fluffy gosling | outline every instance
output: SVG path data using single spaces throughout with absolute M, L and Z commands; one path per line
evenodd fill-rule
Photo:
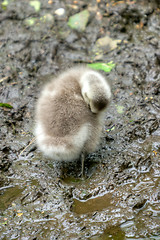
M 83 66 L 77 66 L 79 67 L 74 67 L 54 78 L 44 88 L 38 100 L 36 108 L 36 120 L 35 135 L 39 149 L 47 156 L 55 160 L 62 161 L 73 160 L 78 159 L 81 155 L 82 167 L 82 176 L 84 171 L 84 163 L 85 155 L 95 151 L 100 143 L 100 138 L 104 121 L 105 113 L 111 98 L 111 90 L 109 85 L 105 78 L 98 72 Z

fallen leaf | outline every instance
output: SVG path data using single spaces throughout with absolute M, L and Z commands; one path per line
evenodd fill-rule
M 1 3 L 2 7 L 6 7 L 9 3 L 9 1 L 7 0 L 5 0 Z
M 144 25 L 142 21 L 140 23 L 136 25 L 137 30 L 138 29 L 142 29 Z
M 33 0 L 35 1 L 30 1 L 29 5 L 30 3 L 30 6 L 34 7 L 34 8 L 37 13 L 40 9 L 41 3 L 37 0 Z
M 105 37 L 101 38 L 100 38 L 96 41 L 96 45 L 99 47 L 104 47 L 109 48 L 110 51 L 115 49 L 116 48 L 117 48 L 118 43 L 121 43 L 121 40 L 115 40 L 106 35 Z
M 86 65 L 89 67 L 96 70 L 102 70 L 106 72 L 110 72 L 115 66 L 115 64 L 111 61 L 112 62 L 104 63 L 93 63 Z
M 22 212 L 18 212 L 17 215 L 19 217 L 20 217 L 24 214 Z
M 119 105 L 115 105 L 117 109 L 117 111 L 120 115 L 121 114 L 124 112 L 124 106 Z
M 6 221 L 2 223 L 0 223 L 0 225 L 6 225 L 7 223 L 7 221 Z
M 98 39 L 95 44 L 91 51 L 95 55 L 94 60 L 97 60 L 102 59 L 104 54 L 109 52 L 117 48 L 119 43 L 121 43 L 121 40 L 115 39 L 113 39 L 106 35 L 105 37 L 101 38 Z
M 157 156 L 157 152 L 154 150 L 153 152 L 155 155 L 156 156 Z
M 25 20 L 25 24 L 29 26 L 31 26 L 35 24 L 36 20 L 36 18 L 29 18 Z
M 0 107 L 3 107 L 10 108 L 10 109 L 14 107 L 7 103 L 0 103 Z
M 90 15 L 88 10 L 83 10 L 85 11 L 82 11 L 70 17 L 68 22 L 68 26 L 79 31 L 84 31 L 88 22 L 89 17 Z

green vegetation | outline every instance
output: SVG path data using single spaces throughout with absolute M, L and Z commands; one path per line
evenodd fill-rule
M 69 16 L 68 26 L 72 28 L 73 29 L 80 31 L 84 31 L 88 22 L 89 17 L 90 15 L 88 10 L 83 10 L 85 11 L 82 11 L 70 17 Z
M 114 64 L 111 60 L 111 62 L 105 63 L 95 63 L 87 64 L 87 66 L 93 69 L 98 70 L 102 70 L 106 72 L 110 72 L 115 66 L 115 62 Z
M 0 103 L 0 107 L 3 107 L 10 108 L 10 109 L 14 107 L 7 103 Z

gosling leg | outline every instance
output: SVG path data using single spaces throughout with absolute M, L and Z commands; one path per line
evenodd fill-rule
M 81 176 L 84 177 L 84 165 L 85 157 L 85 153 L 83 152 L 81 153 L 81 157 L 82 171 Z

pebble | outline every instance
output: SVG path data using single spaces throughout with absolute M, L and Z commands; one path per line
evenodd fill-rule
M 64 15 L 65 11 L 65 9 L 64 8 L 60 8 L 56 10 L 55 11 L 54 13 L 59 16 L 60 16 Z

